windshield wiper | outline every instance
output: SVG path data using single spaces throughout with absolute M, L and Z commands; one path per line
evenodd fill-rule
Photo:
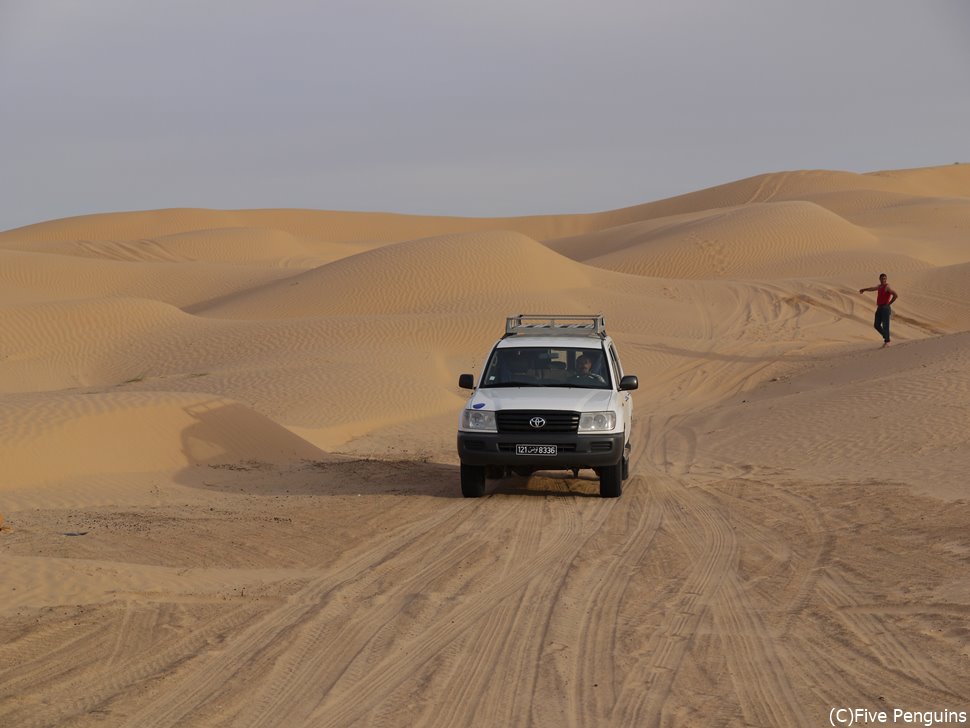
M 539 387 L 546 386 L 538 383 L 510 381 L 502 381 L 504 382 L 490 383 L 484 386 L 487 388 L 496 387 Z

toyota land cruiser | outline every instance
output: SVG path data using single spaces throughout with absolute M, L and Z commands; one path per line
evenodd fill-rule
M 461 414 L 457 437 L 463 497 L 482 497 L 486 478 L 503 478 L 511 472 L 527 476 L 538 470 L 572 470 L 576 476 L 580 469 L 591 468 L 598 474 L 601 497 L 619 497 L 628 472 L 632 413 L 631 391 L 638 388 L 637 376 L 624 375 L 613 341 L 606 333 L 603 315 L 519 315 L 506 318 L 506 333 L 493 347 L 476 388 L 473 374 L 460 374 L 459 387 L 474 390 Z

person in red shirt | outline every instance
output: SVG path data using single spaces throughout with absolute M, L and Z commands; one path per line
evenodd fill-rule
M 879 277 L 879 285 L 858 290 L 860 294 L 873 291 L 877 292 L 876 301 L 877 305 L 874 322 L 874 327 L 884 338 L 883 348 L 891 344 L 890 333 L 891 306 L 897 299 L 897 293 L 889 286 L 887 274 L 883 273 Z

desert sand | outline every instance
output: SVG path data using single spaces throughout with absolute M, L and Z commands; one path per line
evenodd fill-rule
M 591 214 L 478 219 L 301 210 L 168 210 L 100 214 L 40 223 L 0 234 L 0 726 L 823 726 L 835 707 L 970 712 L 970 164 L 864 174 L 809 170 L 767 174 L 639 206 Z M 478 373 L 508 314 L 536 312 L 603 313 L 627 371 L 638 375 L 631 475 L 619 500 L 600 499 L 592 471 L 490 481 L 483 500 L 461 499 L 454 437 L 466 393 L 456 386 L 460 372 Z M 899 294 L 889 349 L 872 328 L 874 294 L 858 294 L 884 271 Z

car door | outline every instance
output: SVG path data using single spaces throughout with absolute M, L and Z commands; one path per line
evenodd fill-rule
M 625 436 L 628 442 L 632 428 L 632 414 L 633 406 L 631 392 L 627 391 L 618 391 L 618 398 L 623 419 Z M 623 375 L 623 371 L 614 346 L 611 341 L 608 352 L 610 361 L 613 369 L 615 385 L 618 388 Z

